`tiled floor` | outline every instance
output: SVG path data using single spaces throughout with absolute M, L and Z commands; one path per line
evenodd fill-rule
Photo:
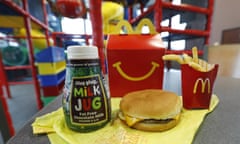
M 18 85 L 12 86 L 10 87 L 11 91 L 12 97 L 11 99 L 8 99 L 9 110 L 11 114 L 14 126 L 16 132 L 22 127 L 24 123 L 38 111 L 36 100 L 35 92 L 34 87 L 33 85 L 28 84 L 26 85 Z
M 25 84 L 27 85 L 16 85 L 10 86 L 11 95 L 12 97 L 11 99 L 7 98 L 6 98 L 8 105 L 9 111 L 11 115 L 12 120 L 15 131 L 16 132 L 18 132 L 21 127 L 35 114 L 38 110 L 36 102 L 34 86 L 30 84 Z M 0 137 L 0 144 L 3 144 L 1 137 L 1 134 Z

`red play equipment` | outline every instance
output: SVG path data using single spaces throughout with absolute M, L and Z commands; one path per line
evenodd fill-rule
M 73 18 L 76 18 L 84 16 L 86 13 L 86 8 L 83 0 L 57 0 L 56 3 L 57 11 L 58 9 L 59 13 L 61 13 L 62 16 Z
M 1 79 L 4 78 L 3 73 L 3 69 L 0 69 L 1 72 L 0 73 L 1 80 L 0 81 L 0 114 L 1 116 L 0 131 L 2 134 L 4 141 L 7 141 L 10 137 L 14 135 L 14 129 L 12 121 L 11 116 L 8 109 L 7 101 L 5 100 L 3 88 L 3 82 L 5 82 Z M 4 67 L 3 66 L 1 60 L 0 63 L 0 68 Z M 6 89 L 6 91 L 9 91 L 9 89 Z M 1 55 L 0 57 L 1 59 Z M 1 125 L 2 124 L 4 125 Z

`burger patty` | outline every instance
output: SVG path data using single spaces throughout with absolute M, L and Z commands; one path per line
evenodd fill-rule
M 165 124 L 173 120 L 173 119 L 157 120 L 155 119 L 145 119 L 141 121 L 139 122 L 141 122 L 149 124 Z

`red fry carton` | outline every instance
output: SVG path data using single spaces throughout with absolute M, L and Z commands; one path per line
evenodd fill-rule
M 122 96 L 127 93 L 132 91 L 150 88 L 162 89 L 164 69 L 164 63 L 162 57 L 166 51 L 163 47 L 161 39 L 159 35 L 150 35 L 133 34 L 129 35 L 110 35 L 108 40 L 107 51 L 108 70 L 109 80 L 110 96 Z
M 218 69 L 218 65 L 216 63 L 214 67 L 214 68 L 209 71 L 205 72 L 198 71 L 194 69 L 187 64 L 183 64 L 181 65 L 182 93 L 183 103 L 183 107 L 187 109 L 194 109 L 209 108 L 211 98 L 215 80 L 217 76 Z

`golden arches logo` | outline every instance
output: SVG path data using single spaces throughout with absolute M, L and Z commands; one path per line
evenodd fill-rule
M 206 84 L 208 87 L 207 88 L 207 92 L 210 93 L 210 82 L 209 78 L 206 78 L 204 81 L 202 78 L 198 78 L 195 83 L 194 86 L 193 93 L 195 94 L 197 91 L 197 89 L 200 82 L 202 85 L 201 92 L 204 93 L 205 91 Z
M 159 64 L 153 61 L 152 63 L 151 61 L 152 67 L 149 72 L 148 72 L 144 75 L 140 77 L 133 77 L 128 75 L 122 70 L 120 66 L 121 64 L 121 62 L 119 61 L 115 63 L 114 62 L 113 67 L 115 67 L 119 74 L 124 78 L 131 81 L 141 81 L 146 79 L 152 75 L 156 69 L 158 66 L 159 68 Z

